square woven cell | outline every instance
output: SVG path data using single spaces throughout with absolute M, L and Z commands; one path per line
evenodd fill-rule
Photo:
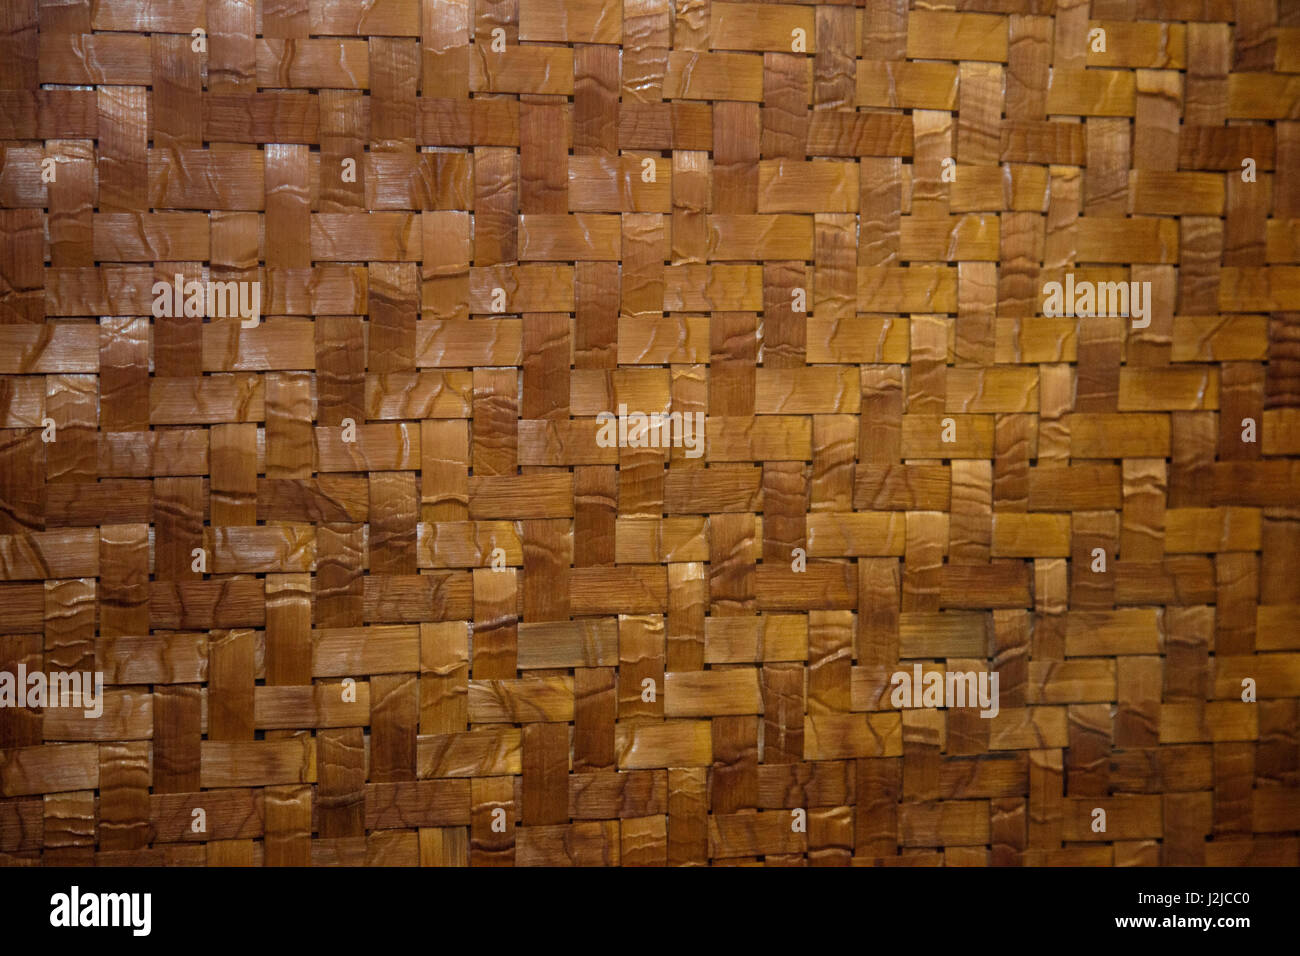
M 881 0 L 826 4 L 638 0 L 6 0 L 0 6 L 0 865 L 1131 865 L 1300 865 L 1300 5 L 1289 0 Z

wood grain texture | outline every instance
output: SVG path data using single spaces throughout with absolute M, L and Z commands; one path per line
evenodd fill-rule
M 0 865 L 960 865 L 1300 865 L 1300 20 L 1287 0 L 1000 0 L 747 3 L 723 0 L 17 0 L 0 26 L 0 303 Z M 7 673 L 103 673 L 102 712 L 5 702 Z M 1144 318 L 1044 313 L 1045 283 L 1148 288 Z M 171 292 L 178 281 L 257 291 L 256 320 Z M 897 703 L 901 677 L 960 695 Z M 997 677 L 996 716 L 964 694 Z

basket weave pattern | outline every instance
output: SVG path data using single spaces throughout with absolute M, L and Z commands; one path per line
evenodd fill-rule
M 1285 0 L 875 0 L 856 6 L 653 0 L 3 0 L 0 30 L 0 673 L 103 674 L 102 708 L 0 706 L 0 864 L 356 865 L 1293 865 L 1300 859 L 1300 7 Z M 1128 314 L 1081 315 L 1071 291 L 1125 292 Z M 936 706 L 921 690 L 965 685 L 997 698 Z

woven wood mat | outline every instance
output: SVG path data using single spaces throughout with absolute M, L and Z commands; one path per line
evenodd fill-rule
M 1300 864 L 1300 5 L 1286 0 L 872 0 L 855 6 L 636 0 L 7 0 L 0 10 L 0 862 L 8 864 L 660 864 L 1071 865 Z M 18 676 L 103 675 L 99 711 L 3 694 Z M 950 693 L 994 689 L 986 705 Z

